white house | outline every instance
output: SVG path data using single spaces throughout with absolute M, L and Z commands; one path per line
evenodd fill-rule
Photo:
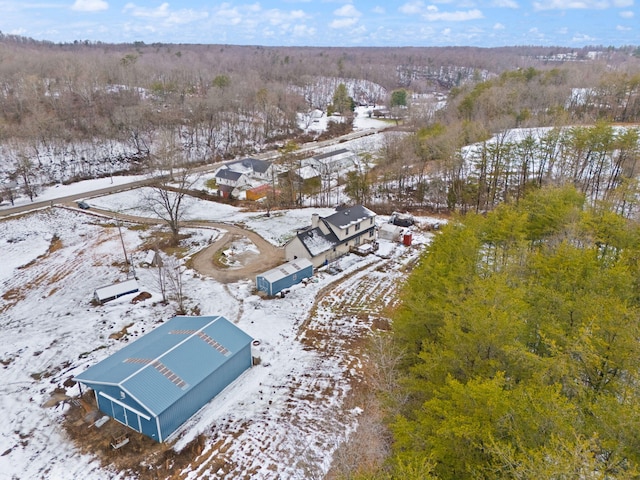
M 316 268 L 327 263 L 349 252 L 350 248 L 375 240 L 376 222 L 376 214 L 362 205 L 337 209 L 336 213 L 326 217 L 321 217 L 317 214 L 312 214 L 312 224 L 297 234 L 285 247 L 286 260 L 290 261 L 300 258 L 308 258 Z
M 257 159 L 249 157 L 242 159 L 226 164 L 226 168 L 238 172 L 243 173 L 250 178 L 264 180 L 272 180 L 273 166 L 272 162 Z
M 240 192 L 262 185 L 271 180 L 273 173 L 273 166 L 271 162 L 250 158 L 243 159 L 228 163 L 216 172 L 215 177 L 216 182 L 222 195 L 226 197 L 231 196 L 238 196 Z
M 337 150 L 316 155 L 310 158 L 302 160 L 301 165 L 303 167 L 311 167 L 322 175 L 329 175 L 354 166 L 355 162 L 354 154 L 349 150 L 343 148 Z

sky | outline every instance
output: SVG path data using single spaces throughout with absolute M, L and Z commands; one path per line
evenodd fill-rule
M 93 41 L 112 43 L 135 42 L 188 43 L 282 46 L 469 46 L 488 47 L 522 45 L 581 47 L 589 45 L 615 46 L 640 45 L 640 13 L 635 0 L 415 0 L 404 1 L 364 0 L 296 0 L 233 1 L 188 0 L 167 2 L 142 0 L 129 1 L 111 0 L 0 0 L 0 32 L 54 42 Z

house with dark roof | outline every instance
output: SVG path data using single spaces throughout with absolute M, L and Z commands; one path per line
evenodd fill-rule
M 362 244 L 375 241 L 376 223 L 376 213 L 361 205 L 341 208 L 331 215 L 326 217 L 321 217 L 317 214 L 313 214 L 311 226 L 299 231 L 294 238 L 285 245 L 285 255 L 287 260 L 291 261 L 300 258 L 308 258 L 316 268 L 327 263 L 349 252 L 352 247 L 356 247 Z
M 171 319 L 75 377 L 75 381 L 94 390 L 98 409 L 122 424 L 159 442 L 165 441 L 173 432 L 252 365 L 251 346 L 252 338 L 222 316 L 205 316 L 195 317 L 179 316 Z
M 273 166 L 271 162 L 248 157 L 243 159 L 227 163 L 215 173 L 215 179 L 220 191 L 221 195 L 227 197 L 232 196 L 237 197 L 242 192 L 265 184 L 272 179 L 273 171 Z
M 243 159 L 228 163 L 226 165 L 229 169 L 247 174 L 250 178 L 258 178 L 264 180 L 271 180 L 271 176 L 273 168 L 272 162 L 248 157 Z

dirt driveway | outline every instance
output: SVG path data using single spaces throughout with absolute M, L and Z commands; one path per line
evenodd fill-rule
M 198 228 L 213 228 L 225 231 L 224 235 L 219 239 L 193 256 L 192 261 L 192 267 L 201 274 L 213 278 L 222 283 L 232 283 L 244 279 L 252 279 L 255 275 L 275 267 L 285 261 L 284 249 L 276 247 L 254 232 L 231 224 L 208 221 L 186 221 L 181 223 L 181 227 Z M 221 267 L 214 260 L 217 252 L 225 249 L 238 237 L 244 237 L 251 241 L 259 251 L 258 255 L 251 256 L 239 267 Z M 84 213 L 93 214 L 113 218 L 117 218 L 122 221 L 152 225 L 163 224 L 162 220 L 136 216 L 98 209 L 93 207 L 89 210 L 80 210 Z M 68 203 L 64 206 L 76 209 L 74 203 Z
M 201 274 L 211 277 L 222 283 L 231 283 L 242 279 L 251 278 L 284 262 L 285 258 L 283 249 L 274 246 L 256 233 L 233 225 L 211 222 L 185 222 L 184 226 L 216 228 L 227 232 L 218 240 L 192 257 L 192 267 Z M 234 268 L 235 267 L 222 268 L 213 261 L 216 253 L 230 245 L 238 237 L 246 237 L 259 249 L 259 255 L 251 257 L 242 267 Z

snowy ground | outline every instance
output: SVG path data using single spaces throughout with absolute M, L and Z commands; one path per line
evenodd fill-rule
M 265 300 L 253 294 L 253 278 L 225 286 L 189 270 L 185 275 L 188 308 L 204 315 L 224 315 L 261 342 L 258 348 L 262 364 L 249 370 L 192 418 L 170 440 L 178 451 L 202 433 L 207 439 L 203 452 L 181 471 L 181 478 L 231 478 L 288 479 L 320 478 L 329 467 L 333 450 L 355 428 L 359 409 L 344 409 L 350 376 L 357 375 L 360 360 L 352 356 L 347 339 L 370 332 L 369 318 L 381 314 L 383 305 L 391 300 L 405 263 L 415 259 L 428 236 L 415 231 L 413 248 L 382 241 L 380 252 L 391 258 L 346 256 L 340 262 L 343 272 L 335 276 L 321 271 L 307 287 L 297 286 L 283 299 Z M 101 464 L 95 456 L 81 454 L 60 425 L 69 404 L 43 407 L 55 389 L 73 397 L 78 394 L 77 386 L 65 387 L 64 382 L 174 315 L 175 305 L 162 306 L 155 282 L 155 272 L 139 265 L 145 254 L 144 244 L 156 230 L 125 224 L 122 229 L 124 243 L 133 260 L 141 289 L 152 294 L 152 298 L 134 305 L 130 295 L 98 307 L 90 303 L 95 288 L 126 278 L 123 249 L 118 231 L 110 220 L 78 210 L 55 207 L 1 221 L 0 240 L 4 253 L 0 274 L 0 327 L 3 333 L 0 345 L 0 408 L 5 418 L 0 424 L 0 479 L 101 479 L 127 476 Z M 278 212 L 270 217 L 214 203 L 190 200 L 188 218 L 218 220 L 244 224 L 278 246 L 297 228 L 309 224 L 311 211 L 326 215 L 332 210 L 308 209 Z M 136 190 L 89 200 L 95 207 L 138 214 Z M 189 244 L 193 252 L 216 236 L 216 232 L 196 230 Z M 119 339 L 109 337 L 127 327 L 127 334 Z

